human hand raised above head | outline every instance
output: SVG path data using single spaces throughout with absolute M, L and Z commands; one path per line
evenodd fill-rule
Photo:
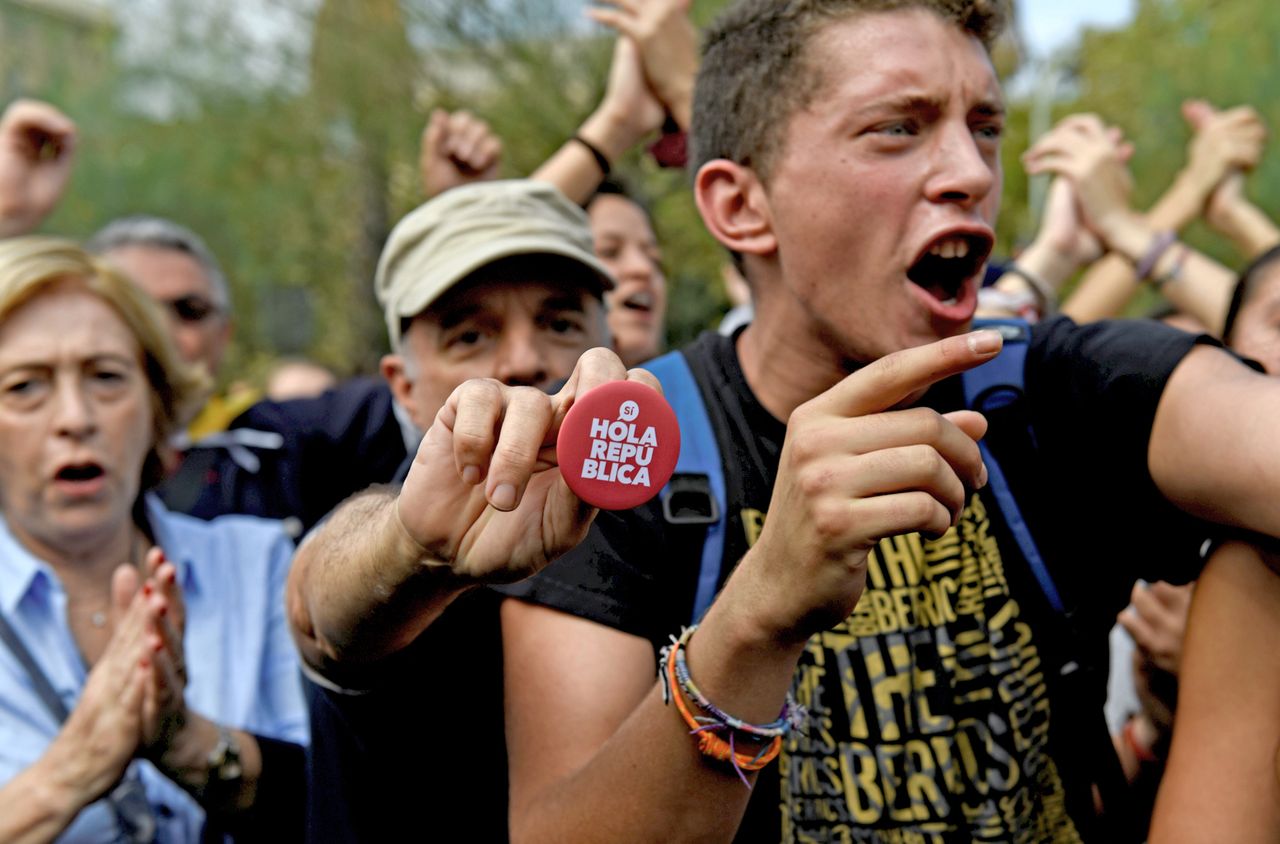
M 610 161 L 615 161 L 646 137 L 660 129 L 665 119 L 666 109 L 650 88 L 644 74 L 637 45 L 628 36 L 620 36 L 615 44 L 604 95 L 599 106 L 579 131 L 604 151 Z
M 51 105 L 35 100 L 20 99 L 10 103 L 0 118 L 0 237 L 18 236 L 34 230 L 53 209 L 63 194 L 71 173 L 77 137 L 76 125 L 66 115 Z
M 1107 126 L 1094 114 L 1077 114 L 1065 118 L 1053 129 L 1037 140 L 1023 156 L 1024 167 L 1030 175 L 1050 173 L 1070 180 L 1086 223 L 1104 242 L 1108 242 L 1119 226 L 1123 226 L 1136 216 L 1130 206 L 1132 179 L 1127 167 L 1133 148 L 1116 128 Z
M 690 0 L 609 0 L 587 10 L 587 16 L 631 39 L 637 47 L 644 76 L 651 91 L 682 128 L 687 130 L 690 124 L 694 83 L 698 67 L 697 32 L 689 16 Z
M 474 379 L 459 386 L 442 407 L 419 448 L 398 499 L 398 518 L 407 536 L 421 548 L 424 560 L 448 567 L 463 582 L 507 582 L 530 576 L 584 539 L 596 511 L 572 492 L 560 473 L 554 446 L 560 426 L 577 397 L 604 383 L 622 380 L 637 381 L 660 390 L 655 377 L 643 370 L 627 370 L 614 352 L 599 348 L 584 353 L 562 390 L 551 396 L 533 387 L 511 387 L 491 379 Z
M 1207 190 L 1212 190 L 1232 171 L 1249 172 L 1257 166 L 1264 150 L 1267 134 L 1265 125 L 1255 109 L 1246 105 L 1219 111 L 1204 100 L 1187 100 L 1182 107 L 1183 117 L 1195 132 L 1188 146 L 1188 169 Z
M 1043 280 L 1056 292 L 1073 273 L 1100 258 L 1104 250 L 1098 238 L 1085 224 L 1073 184 L 1068 178 L 1056 177 L 1050 186 L 1036 237 L 1017 258 L 1017 266 Z
M 501 164 L 503 148 L 501 140 L 493 133 L 488 123 L 466 111 L 461 110 L 450 113 L 441 109 L 434 109 L 422 133 L 419 164 L 424 193 L 429 198 L 461 185 L 497 179 Z
M 918 531 L 940 536 L 957 523 L 971 490 L 983 486 L 988 478 L 977 443 L 986 431 L 986 418 L 968 409 L 942 415 L 928 408 L 897 409 L 938 381 L 991 360 L 1002 346 L 998 333 L 979 331 L 891 354 L 861 369 L 791 413 L 765 527 L 724 591 L 736 604 L 735 617 L 752 619 L 765 638 L 790 646 L 845 619 L 856 605 L 865 582 L 867 554 L 881 538 Z

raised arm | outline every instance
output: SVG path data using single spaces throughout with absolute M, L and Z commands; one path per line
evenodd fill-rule
M 688 0 L 629 0 L 607 4 L 588 10 L 589 16 L 619 31 L 604 98 L 575 134 L 530 177 L 552 183 L 574 202 L 586 205 L 613 164 L 629 150 L 660 128 L 669 113 L 685 131 L 690 125 L 693 83 L 697 68 L 696 35 L 688 16 Z
M 1212 228 L 1230 239 L 1245 261 L 1251 261 L 1269 249 L 1280 244 L 1280 227 L 1261 209 L 1249 200 L 1245 192 L 1245 175 L 1240 171 L 1229 175 L 1210 197 L 1205 216 L 1206 220 Z
M 665 116 L 662 104 L 648 88 L 637 47 L 629 38 L 621 37 L 616 42 L 605 93 L 601 102 L 569 140 L 529 178 L 550 182 L 575 203 L 585 205 L 608 174 L 608 169 L 636 144 L 661 127 Z
M 1149 231 L 1178 231 L 1202 213 L 1211 194 L 1231 173 L 1253 168 L 1261 154 L 1265 132 L 1255 112 L 1246 106 L 1219 113 L 1199 101 L 1188 103 L 1183 110 L 1195 132 L 1189 145 L 1187 164 L 1143 218 Z M 1110 254 L 1093 264 L 1062 309 L 1080 323 L 1118 316 L 1135 291 L 1138 280 L 1133 259 L 1123 254 Z M 1028 153 L 1029 172 L 1041 172 L 1042 152 L 1048 148 L 1084 144 L 1074 151 L 1081 157 L 1094 155 L 1096 162 L 1090 169 L 1077 168 L 1075 179 L 1103 178 L 1100 156 L 1112 155 L 1112 168 L 1127 160 L 1132 150 L 1121 144 L 1115 130 L 1096 131 L 1102 124 L 1090 115 L 1077 115 L 1067 118 Z M 1205 305 L 1182 279 L 1170 279 L 1161 291 L 1186 312 L 1195 313 Z M 1085 127 L 1093 131 L 1086 137 Z
M 1029 173 L 1053 173 L 1072 180 L 1088 224 L 1110 251 L 1133 267 L 1135 275 L 1152 279 L 1164 295 L 1178 308 L 1217 332 L 1221 331 L 1234 283 L 1234 275 L 1222 265 L 1175 239 L 1170 231 L 1157 228 L 1129 208 L 1130 180 L 1121 155 L 1117 155 L 1114 138 L 1105 125 L 1093 115 L 1077 115 L 1063 121 L 1053 132 L 1043 138 L 1023 157 Z M 1116 316 L 1115 310 L 1091 317 Z
M 491 380 L 470 380 L 453 392 L 423 440 L 401 491 L 372 490 L 348 500 L 300 546 L 290 574 L 287 603 L 293 632 L 305 662 L 337 682 L 359 682 L 362 672 L 414 640 L 462 590 L 486 583 L 510 582 L 532 574 L 582 540 L 595 512 L 573 495 L 561 477 L 550 446 L 575 395 L 607 381 L 629 378 L 657 386 L 651 374 L 637 370 L 628 373 L 612 352 L 597 348 L 584 354 L 564 388 L 552 397 L 534 388 L 511 388 Z
M 1005 267 L 1005 272 L 995 283 L 996 296 L 986 295 L 987 289 L 980 291 L 980 316 L 1022 316 L 1028 304 L 1040 318 L 1058 310 L 1059 289 L 1079 268 L 1097 260 L 1102 250 L 1100 242 L 1086 226 L 1079 210 L 1074 188 L 1069 180 L 1057 177 L 1050 186 L 1041 221 L 1035 240 Z
M 975 440 L 985 432 L 985 420 L 968 410 L 943 417 L 924 409 L 886 412 L 935 381 L 990 359 L 1001 345 L 992 332 L 981 332 L 894 354 L 868 366 L 792 413 L 766 526 L 688 642 L 687 665 L 702 692 L 721 709 L 754 725 L 776 720 L 808 636 L 846 617 L 862 593 L 867 553 L 881 537 L 918 530 L 941 534 L 959 517 L 968 487 L 982 486 L 986 478 Z M 664 706 L 662 684 L 654 682 L 654 659 L 649 641 L 546 609 L 509 600 L 502 606 L 513 841 L 729 841 L 739 824 L 750 793 L 733 767 L 703 756 L 676 706 Z M 749 758 L 765 744 L 735 732 L 736 748 Z
M 629 38 L 638 46 L 644 75 L 650 89 L 682 130 L 688 131 L 691 125 L 694 82 L 698 68 L 697 33 L 689 15 L 691 0 L 614 0 L 587 9 L 587 16 Z
M 488 123 L 466 111 L 447 112 L 436 108 L 430 116 L 421 138 L 419 164 L 424 196 L 430 198 L 454 187 L 498 178 L 502 157 L 502 142 L 492 131 Z
M 75 124 L 64 114 L 49 104 L 37 101 L 20 99 L 11 103 L 0 118 L 0 237 L 13 237 L 31 232 L 51 213 L 64 192 L 71 173 L 77 134 Z

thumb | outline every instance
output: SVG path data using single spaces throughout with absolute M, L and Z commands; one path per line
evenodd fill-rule
M 1194 130 L 1198 131 L 1202 129 L 1208 120 L 1212 118 L 1216 112 L 1212 105 L 1203 99 L 1191 99 L 1183 102 L 1181 108 L 1184 119 Z
M 943 417 L 959 428 L 974 441 L 980 440 L 986 433 L 988 426 L 987 420 L 981 413 L 970 410 L 962 410 L 945 413 Z

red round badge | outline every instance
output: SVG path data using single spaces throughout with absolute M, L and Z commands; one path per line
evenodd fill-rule
M 643 504 L 659 493 L 674 471 L 680 450 L 680 434 L 677 419 L 671 408 L 657 391 L 641 383 L 629 381 L 615 381 L 599 386 L 578 397 L 566 416 L 558 435 L 557 452 L 561 473 L 572 491 L 585 502 L 605 510 L 624 510 Z

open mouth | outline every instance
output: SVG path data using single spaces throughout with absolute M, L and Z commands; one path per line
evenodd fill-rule
M 627 309 L 645 313 L 649 313 L 653 311 L 655 304 L 655 297 L 650 291 L 638 291 L 621 300 L 620 306 Z
M 93 481 L 103 476 L 105 472 L 101 466 L 95 463 L 85 463 L 65 466 L 58 470 L 54 480 L 71 483 L 81 483 Z
M 989 236 L 974 233 L 944 235 L 933 241 L 915 261 L 907 272 L 908 278 L 945 306 L 955 305 L 960 298 L 964 284 L 978 272 L 988 257 L 993 244 Z

